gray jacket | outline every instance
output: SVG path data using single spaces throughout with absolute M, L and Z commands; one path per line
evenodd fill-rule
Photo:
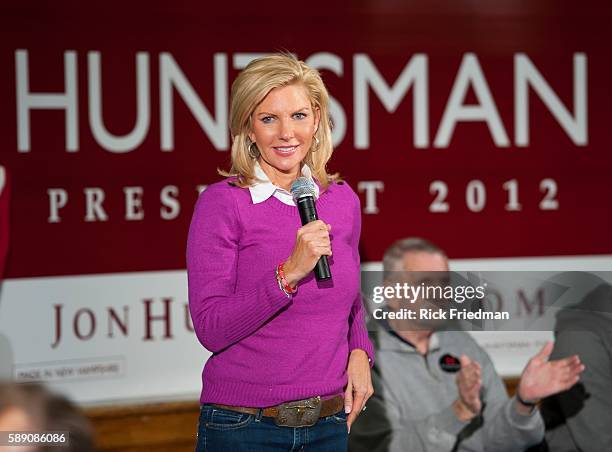
M 556 342 L 551 358 L 555 359 L 577 354 L 586 367 L 581 376 L 580 382 L 569 390 L 545 400 L 542 408 L 547 427 L 546 438 L 550 450 L 555 452 L 576 451 L 593 452 L 612 451 L 612 286 L 604 283 L 590 293 L 580 303 L 558 312 L 555 330 Z
M 422 451 L 434 452 L 463 451 L 520 451 L 541 441 L 544 435 L 544 426 L 539 412 L 535 409 L 530 416 L 519 415 L 515 407 L 516 399 L 509 399 L 503 384 L 486 352 L 465 332 L 437 332 L 431 336 L 428 354 L 420 355 L 409 343 L 374 323 L 370 328 L 370 336 L 376 348 L 376 362 L 372 371 L 375 393 L 367 403 L 367 410 L 362 413 L 352 427 L 349 437 L 349 450 L 353 452 Z M 442 369 L 441 358 L 450 356 L 458 358 L 464 353 L 482 366 L 482 386 L 483 414 L 470 422 L 461 422 L 454 413 L 452 403 L 459 397 L 455 381 L 457 373 Z

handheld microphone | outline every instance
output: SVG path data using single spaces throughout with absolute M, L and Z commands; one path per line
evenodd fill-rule
M 305 225 L 318 219 L 315 203 L 315 194 L 314 185 L 312 181 L 305 177 L 298 177 L 292 184 L 290 190 L 296 205 L 298 209 L 302 224 Z M 320 257 L 314 268 L 315 277 L 317 281 L 327 280 L 331 278 L 331 274 L 326 254 Z

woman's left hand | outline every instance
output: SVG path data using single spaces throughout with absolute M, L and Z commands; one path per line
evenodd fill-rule
M 373 394 L 373 390 L 369 360 L 366 351 L 359 349 L 355 349 L 350 354 L 347 370 L 348 382 L 345 393 L 345 412 L 349 414 L 347 421 L 348 432 L 350 432 L 351 425 L 364 408 L 367 401 Z

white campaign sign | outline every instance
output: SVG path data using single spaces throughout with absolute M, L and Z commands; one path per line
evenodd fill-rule
M 42 380 L 80 403 L 96 403 L 114 400 L 173 399 L 189 398 L 197 400 L 201 384 L 200 374 L 203 364 L 210 354 L 200 345 L 192 331 L 187 306 L 187 284 L 185 271 L 131 273 L 89 276 L 15 279 L 3 282 L 0 303 L 0 362 L 4 376 L 11 374 L 18 381 Z

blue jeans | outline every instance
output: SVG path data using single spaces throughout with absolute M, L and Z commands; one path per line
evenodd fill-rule
M 212 405 L 201 405 L 196 452 L 263 452 L 298 451 L 337 452 L 346 451 L 348 437 L 346 419 L 346 414 L 342 411 L 334 415 L 321 418 L 314 426 L 294 428 L 277 426 L 272 418 L 261 416 L 261 412 L 257 415 L 245 414 L 216 407 Z

